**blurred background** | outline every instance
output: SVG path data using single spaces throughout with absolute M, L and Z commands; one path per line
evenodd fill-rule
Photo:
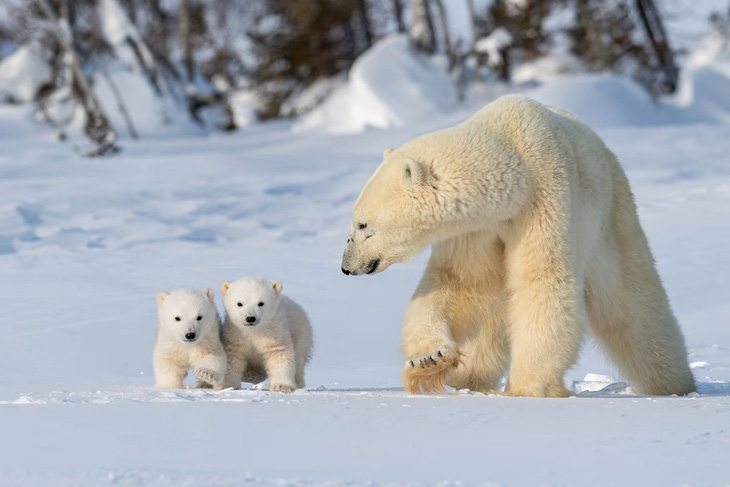
M 730 77 L 726 62 L 730 32 L 730 0 L 143 0 L 0 0 L 0 103 L 32 106 L 34 118 L 63 140 L 69 137 L 86 137 L 90 156 L 111 153 L 124 145 L 123 140 L 162 134 L 244 130 L 250 125 L 274 119 L 297 119 L 294 129 L 352 133 L 372 126 L 384 128 L 418 118 L 433 110 L 444 112 L 475 99 L 487 100 L 506 92 L 531 90 L 548 81 L 601 73 L 603 78 L 567 87 L 572 96 L 593 96 L 597 89 L 618 104 L 640 107 L 618 117 L 656 118 L 649 105 L 657 100 L 694 109 L 683 114 L 685 119 L 729 118 L 728 113 L 696 97 L 697 91 L 719 95 L 717 76 Z M 687 72 L 711 65 L 714 70 L 707 87 L 699 88 Z M 545 96 L 548 102 L 560 103 L 561 96 Z

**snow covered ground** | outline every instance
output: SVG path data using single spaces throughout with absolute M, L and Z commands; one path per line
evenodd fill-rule
M 626 167 L 658 265 L 686 338 L 700 393 L 687 397 L 640 397 L 633 394 L 590 341 L 567 380 L 577 396 L 569 399 L 524 399 L 456 392 L 441 396 L 408 396 L 400 387 L 400 319 L 421 272 L 425 256 L 374 277 L 352 278 L 340 273 L 340 259 L 355 198 L 380 160 L 382 150 L 425 132 L 457 123 L 479 108 L 487 95 L 471 94 L 461 107 L 401 118 L 387 130 L 366 129 L 353 135 L 326 135 L 327 130 L 295 131 L 291 123 L 269 123 L 228 135 L 155 137 L 123 142 L 124 151 L 111 159 L 88 159 L 77 155 L 71 144 L 52 141 L 47 129 L 33 124 L 24 108 L 0 106 L 0 285 L 4 318 L 0 323 L 0 432 L 0 486 L 12 486 L 457 485 L 730 485 L 730 327 L 730 127 L 719 117 L 698 117 L 692 109 L 653 105 L 624 81 L 601 77 L 542 87 L 534 95 L 567 103 L 594 125 Z M 157 391 L 152 388 L 151 348 L 156 324 L 155 292 L 186 286 L 201 288 L 250 274 L 283 280 L 285 292 L 305 306 L 314 324 L 316 352 L 307 374 L 308 389 L 284 396 L 261 391 Z M 379 90 L 370 83 L 369 94 L 399 97 L 397 90 Z M 350 122 L 323 117 L 319 129 Z M 401 82 L 420 82 L 417 64 Z

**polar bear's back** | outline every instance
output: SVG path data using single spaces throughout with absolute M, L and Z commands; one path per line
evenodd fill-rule
M 525 96 L 510 95 L 498 99 L 485 107 L 459 127 L 472 137 L 477 133 L 485 133 L 485 139 L 492 137 L 518 154 L 529 175 L 532 205 L 561 206 L 565 212 L 564 217 L 573 221 L 579 260 L 588 258 L 611 224 L 611 216 L 617 192 L 622 195 L 630 194 L 627 180 L 619 163 L 597 134 L 577 116 L 570 112 L 559 108 L 546 106 Z M 487 161 L 499 171 L 499 161 Z

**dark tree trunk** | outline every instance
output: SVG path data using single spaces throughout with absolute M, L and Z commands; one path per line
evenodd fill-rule
M 436 49 L 435 30 L 429 6 L 428 0 L 411 0 L 412 19 L 410 29 L 411 44 L 417 49 L 430 54 L 434 53 Z
M 180 10 L 179 14 L 180 26 L 180 33 L 183 52 L 183 60 L 185 71 L 186 80 L 192 83 L 194 76 L 193 66 L 192 47 L 190 33 L 190 26 L 189 7 L 188 0 L 180 0 Z
M 443 33 L 445 50 L 449 61 L 449 71 L 452 71 L 456 65 L 456 55 L 451 40 L 446 10 L 442 0 L 434 0 L 439 11 L 439 15 L 441 26 Z
M 365 37 L 366 48 L 372 47 L 373 39 L 372 30 L 370 21 L 368 13 L 368 6 L 366 0 L 357 0 L 361 18 L 362 18 L 362 24 Z
M 398 30 L 399 33 L 406 33 L 406 27 L 403 18 L 403 6 L 401 0 L 393 0 L 393 8 Z
M 636 6 L 647 36 L 651 44 L 663 73 L 664 74 L 663 85 L 664 90 L 669 93 L 676 91 L 678 84 L 678 72 L 660 14 L 653 0 L 636 0 Z
M 485 56 L 479 53 L 477 53 L 474 47 L 479 39 L 481 38 L 481 33 L 477 21 L 476 8 L 474 4 L 474 0 L 467 0 L 467 2 L 470 18 L 470 24 L 472 32 L 472 51 L 476 61 L 475 74 L 475 78 L 479 80 L 483 80 L 481 70 L 485 63 Z

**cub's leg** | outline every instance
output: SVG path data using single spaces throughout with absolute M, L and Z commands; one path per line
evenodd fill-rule
M 306 356 L 297 355 L 296 358 L 295 382 L 298 389 L 301 389 L 306 387 L 304 376 L 304 371 L 307 360 Z
M 154 361 L 154 370 L 156 386 L 158 388 L 173 389 L 183 389 L 183 381 L 187 373 L 187 367 L 163 358 L 156 358 Z
M 227 361 L 224 378 L 220 386 L 216 387 L 218 389 L 227 388 L 240 389 L 244 371 L 247 367 L 247 361 L 246 361 L 243 347 L 233 344 L 227 344 L 225 347 L 225 354 L 227 357 Z
M 508 285 L 512 295 L 509 310 L 512 361 L 505 393 L 509 395 L 540 397 L 567 397 L 571 393 L 563 387 L 563 375 L 577 360 L 587 320 L 583 298 L 582 276 L 574 261 L 571 228 L 563 219 L 570 221 L 569 212 L 549 202 L 521 217 L 523 221 L 515 227 L 521 230 L 507 243 L 506 254 Z
M 227 357 L 222 345 L 217 347 L 207 348 L 200 351 L 193 359 L 192 367 L 195 375 L 198 380 L 196 387 L 200 387 L 211 386 L 215 388 L 220 388 L 224 382 L 227 366 Z
M 265 369 L 270 380 L 270 391 L 275 392 L 291 393 L 297 388 L 296 377 L 296 369 L 294 349 L 291 344 L 273 344 L 265 347 L 262 351 Z

